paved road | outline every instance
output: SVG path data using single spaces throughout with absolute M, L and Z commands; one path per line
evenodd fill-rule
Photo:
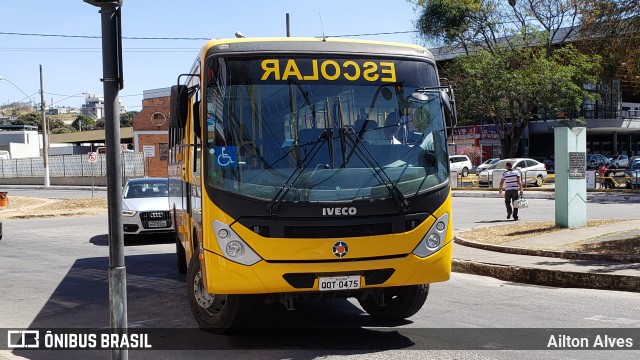
M 506 220 L 506 210 L 503 198 L 459 197 L 453 197 L 453 203 L 454 213 L 453 218 L 454 230 L 464 230 L 486 226 L 509 224 L 514 220 Z M 596 199 L 587 203 L 587 220 L 619 218 L 621 219 L 638 218 L 638 203 L 619 201 L 608 201 L 604 199 Z M 529 199 L 529 208 L 521 210 L 519 214 L 520 221 L 555 221 L 555 199 Z
M 433 285 L 427 304 L 418 314 L 405 323 L 391 325 L 394 331 L 374 329 L 381 324 L 373 323 L 352 301 L 340 300 L 299 304 L 296 312 L 287 312 L 279 305 L 261 306 L 252 326 L 270 330 L 227 337 L 198 333 L 188 348 L 232 348 L 237 350 L 220 352 L 174 351 L 130 352 L 131 358 L 187 358 L 206 356 L 220 358 L 335 358 L 341 354 L 357 359 L 418 358 L 433 357 L 457 359 L 495 359 L 584 358 L 585 352 L 527 352 L 523 351 L 445 350 L 425 354 L 424 350 L 442 345 L 442 334 L 432 329 L 441 328 L 470 329 L 471 333 L 448 333 L 448 339 L 465 338 L 486 333 L 487 329 L 504 328 L 552 328 L 640 328 L 640 297 L 633 293 L 579 289 L 560 289 L 511 283 L 483 277 L 454 273 L 450 281 Z M 93 328 L 108 327 L 107 245 L 105 216 L 58 219 L 10 220 L 5 222 L 5 237 L 0 243 L 0 328 L 49 328 L 70 327 Z M 133 244 L 126 247 L 129 327 L 134 328 L 193 328 L 195 324 L 187 306 L 184 276 L 175 272 L 174 244 L 163 242 Z M 109 358 L 110 352 L 65 351 L 47 352 L 15 351 L 15 355 L 44 359 Z M 489 199 L 454 199 L 463 226 L 473 226 L 491 215 L 478 215 L 473 209 Z M 589 358 L 638 358 L 639 351 L 597 352 L 588 352 Z M 354 325 L 358 328 L 347 333 L 332 330 L 346 324 Z M 330 351 L 325 348 L 343 347 L 345 343 L 353 346 L 344 351 Z M 283 327 L 295 328 L 295 333 L 274 329 Z M 551 206 L 541 200 L 531 206 Z M 640 333 L 635 341 L 640 344 Z

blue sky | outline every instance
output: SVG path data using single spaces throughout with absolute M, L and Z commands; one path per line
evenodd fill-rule
M 240 31 L 247 37 L 286 36 L 286 13 L 290 14 L 291 36 L 321 36 L 323 29 L 326 36 L 394 32 L 408 32 L 400 34 L 360 36 L 356 38 L 419 44 L 420 40 L 413 31 L 417 15 L 412 5 L 404 0 L 371 0 L 367 1 L 341 0 L 306 1 L 301 0 L 239 1 L 191 0 L 123 0 L 123 37 L 175 37 L 220 38 L 233 37 L 236 31 Z M 84 101 L 82 92 L 103 95 L 102 84 L 99 80 L 102 76 L 101 42 L 100 38 L 73 38 L 11 35 L 5 33 L 22 33 L 101 36 L 100 15 L 97 8 L 79 0 L 0 0 L 0 76 L 10 81 L 39 103 L 39 65 L 43 65 L 45 102 L 49 105 L 52 100 L 62 106 L 80 106 Z M 177 76 L 188 71 L 204 40 L 145 40 L 123 39 L 124 88 L 120 93 L 120 100 L 130 110 L 140 110 L 143 90 L 168 87 L 175 84 Z M 26 101 L 25 96 L 9 82 L 0 80 L 0 104 L 17 101 Z

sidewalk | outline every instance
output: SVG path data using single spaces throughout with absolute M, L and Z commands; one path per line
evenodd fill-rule
M 566 229 L 530 238 L 510 242 L 508 246 L 490 245 L 455 237 L 453 271 L 494 277 L 503 280 L 540 285 L 563 287 L 576 287 L 598 289 L 640 292 L 640 255 L 604 255 L 563 250 L 563 246 L 581 239 L 598 242 L 640 237 L 640 219 L 613 224 L 577 229 Z M 633 196 L 626 194 L 627 201 L 640 202 L 640 194 Z M 487 198 L 491 194 L 480 194 Z

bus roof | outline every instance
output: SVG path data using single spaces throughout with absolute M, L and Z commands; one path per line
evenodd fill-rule
M 362 40 L 330 38 L 270 37 L 263 38 L 243 38 L 213 39 L 208 41 L 201 50 L 200 56 L 204 58 L 207 54 L 226 53 L 253 53 L 257 52 L 270 53 L 327 53 L 363 55 L 382 55 L 427 58 L 433 60 L 433 56 L 430 51 L 418 45 L 366 40 Z

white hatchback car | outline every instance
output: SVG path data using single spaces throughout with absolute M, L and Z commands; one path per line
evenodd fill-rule
M 153 233 L 167 233 L 174 232 L 174 226 L 170 212 L 168 198 L 168 178 L 138 178 L 136 179 L 130 179 L 126 184 L 123 190 L 122 212 L 123 222 L 123 231 L 125 236 Z
M 469 173 L 473 166 L 469 158 L 465 155 L 449 155 L 450 163 L 450 172 L 456 172 L 461 173 L 463 177 L 466 177 Z

